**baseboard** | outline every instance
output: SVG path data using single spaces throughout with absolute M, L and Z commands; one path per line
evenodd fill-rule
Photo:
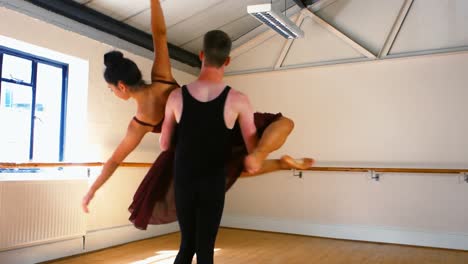
M 79 238 L 51 243 L 38 245 L 19 249 L 0 252 L 0 264 L 32 264 L 66 257 L 85 253 L 118 245 L 124 244 L 130 242 L 149 238 L 175 232 L 179 230 L 178 224 L 174 223 L 166 225 L 150 226 L 145 231 L 137 229 L 132 225 L 129 225 L 101 230 L 92 231 L 86 234 L 85 243 L 85 247 L 83 250 L 83 238 Z
M 86 236 L 85 248 L 84 252 L 88 252 L 97 250 L 134 241 L 140 240 L 162 235 L 179 231 L 179 227 L 177 223 L 171 223 L 173 224 L 161 225 L 150 225 L 147 230 L 141 230 L 137 229 L 132 225 L 128 225 L 120 227 L 88 232 Z
M 240 216 L 224 215 L 220 226 L 235 228 L 277 232 L 312 236 L 341 239 L 374 242 L 397 244 L 438 248 L 462 250 L 468 250 L 468 234 L 454 233 L 435 232 L 415 230 L 410 230 L 393 227 L 365 226 L 345 225 L 331 225 L 315 224 L 306 222 L 260 217 Z
M 0 252 L 0 264 L 31 264 L 61 258 L 68 256 L 79 254 L 83 252 L 83 238 L 76 238 L 74 239 L 61 241 L 52 243 L 44 244 L 33 246 L 23 248 Z

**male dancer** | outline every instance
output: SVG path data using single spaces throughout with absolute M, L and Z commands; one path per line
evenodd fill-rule
M 230 61 L 229 55 L 232 43 L 227 34 L 218 30 L 207 32 L 204 38 L 203 50 L 200 54 L 202 65 L 201 73 L 196 81 L 172 92 L 166 105 L 165 116 L 160 141 L 162 150 L 168 150 L 172 141 L 176 136 L 175 181 L 175 196 L 177 212 L 182 238 L 179 252 L 174 263 L 179 264 L 190 264 L 196 252 L 198 264 L 212 264 L 215 241 L 224 206 L 226 179 L 226 161 L 229 157 L 231 132 L 237 120 L 238 121 L 245 144 L 250 154 L 256 146 L 257 138 L 252 107 L 247 97 L 238 91 L 232 89 L 223 83 L 224 70 Z M 255 172 L 256 168 L 251 168 L 246 162 L 246 170 Z M 177 126 L 177 133 L 174 132 Z

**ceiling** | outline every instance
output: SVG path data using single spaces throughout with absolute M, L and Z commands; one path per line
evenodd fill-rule
M 445 53 L 468 52 L 468 1 L 464 0 L 337 0 L 316 12 L 308 12 L 297 22 L 305 33 L 305 38 L 289 41 L 274 34 L 263 33 L 244 45 L 232 51 L 233 58 L 230 66 L 227 70 L 228 74 L 241 74 L 254 72 L 279 70 L 368 61 L 383 60 L 406 57 L 422 56 Z
M 217 29 L 225 31 L 232 39 L 237 46 L 242 44 L 238 40 L 243 36 L 261 25 L 261 23 L 247 13 L 247 5 L 270 3 L 270 0 L 162 0 L 161 3 L 164 13 L 166 24 L 168 31 L 168 42 L 193 53 L 198 54 L 201 47 L 203 34 L 210 30 Z M 130 1 L 120 0 L 73 0 L 79 3 L 127 24 L 151 34 L 150 21 L 150 0 L 134 0 Z M 296 5 L 293 0 L 276 0 L 272 2 L 275 9 L 283 11 Z M 288 15 L 298 11 L 298 8 L 293 8 Z
M 172 58 L 192 67 L 200 67 L 197 55 L 201 48 L 203 33 L 215 29 L 220 29 L 228 33 L 233 40 L 232 62 L 228 70 L 228 74 L 241 74 L 251 72 L 266 71 L 375 60 L 449 52 L 468 51 L 468 0 L 322 0 L 307 9 L 301 11 L 292 0 L 161 0 L 167 26 L 170 53 Z M 133 42 L 149 52 L 152 48 L 150 25 L 150 0 L 62 0 L 53 4 L 48 0 L 25 0 L 37 5 L 48 6 L 51 11 L 62 3 L 72 3 L 80 9 L 81 16 L 73 17 L 76 9 L 68 9 L 68 17 L 81 23 L 80 19 L 95 11 L 100 15 L 88 19 L 96 23 L 90 26 L 100 30 L 100 22 L 108 23 L 111 17 L 109 25 L 118 31 L 122 28 L 135 28 L 143 35 L 143 45 Z M 305 37 L 293 41 L 284 39 L 247 14 L 247 5 L 273 3 L 275 9 L 285 13 L 300 26 L 305 33 Z M 141 34 L 131 35 L 122 32 L 108 31 L 103 31 L 127 41 L 138 39 Z M 9 0 L 10 4 L 19 1 Z

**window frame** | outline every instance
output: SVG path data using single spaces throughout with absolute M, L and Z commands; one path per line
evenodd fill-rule
M 31 128 L 29 154 L 29 159 L 31 162 L 34 158 L 34 136 L 36 103 L 37 83 L 37 67 L 39 63 L 62 69 L 61 107 L 60 124 L 60 132 L 58 156 L 58 161 L 61 162 L 64 160 L 66 125 L 67 102 L 68 96 L 68 79 L 69 65 L 65 63 L 24 52 L 0 45 L 0 103 L 1 101 L 2 82 L 6 82 L 31 87 L 32 91 L 31 112 Z M 11 56 L 17 57 L 31 61 L 31 78 L 30 83 L 12 79 L 4 78 L 2 77 L 3 69 L 3 58 L 5 54 Z

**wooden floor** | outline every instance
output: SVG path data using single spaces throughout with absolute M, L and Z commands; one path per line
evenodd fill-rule
M 215 264 L 312 264 L 316 263 L 325 264 L 425 264 L 468 264 L 468 251 L 460 251 L 425 248 L 373 243 L 338 240 L 282 234 L 231 229 L 220 229 L 216 245 Z M 179 232 L 159 237 L 131 243 L 79 256 L 48 262 L 55 264 L 115 264 L 120 263 L 131 264 L 172 264 L 177 253 L 180 237 Z

